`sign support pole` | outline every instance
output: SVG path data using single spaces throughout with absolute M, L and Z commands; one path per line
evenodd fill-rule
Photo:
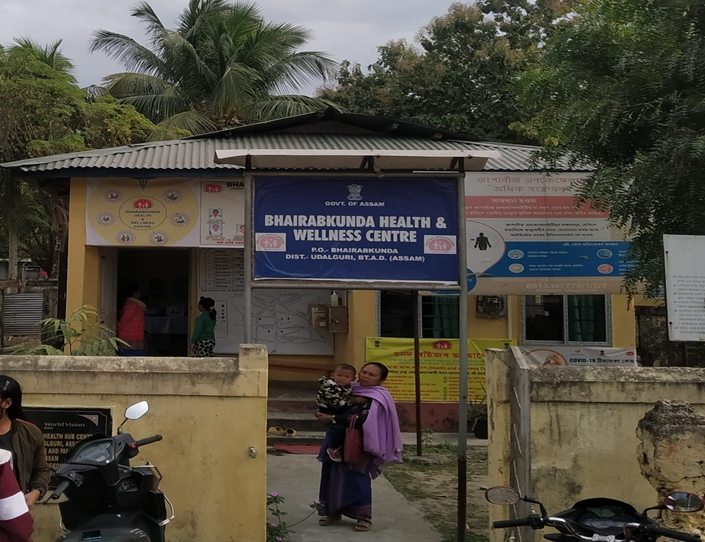
M 422 453 L 421 403 L 421 384 L 420 361 L 420 343 L 421 327 L 419 306 L 420 302 L 420 296 L 418 291 L 412 292 L 414 331 L 414 351 L 415 373 L 415 403 L 416 425 L 416 438 L 417 448 L 416 455 L 421 457 Z
M 254 249 L 254 229 L 253 208 L 254 180 L 251 174 L 246 173 L 244 179 L 245 201 L 245 219 L 246 229 L 244 253 L 244 344 L 252 344 L 252 288 Z
M 459 382 L 458 443 L 458 507 L 457 542 L 466 542 L 467 504 L 467 417 L 468 395 L 468 299 L 467 256 L 465 209 L 465 172 L 461 170 L 461 174 L 458 178 L 458 236 L 457 243 L 458 251 L 460 296 L 459 301 Z

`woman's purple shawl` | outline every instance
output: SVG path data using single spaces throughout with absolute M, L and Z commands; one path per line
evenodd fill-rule
M 357 382 L 352 382 L 353 395 L 365 397 L 373 400 L 366 420 L 363 425 L 363 434 L 364 450 L 373 456 L 373 464 L 370 470 L 373 479 L 380 474 L 385 463 L 391 462 L 400 463 L 402 459 L 402 450 L 403 446 L 395 403 L 387 389 L 381 386 L 362 386 Z

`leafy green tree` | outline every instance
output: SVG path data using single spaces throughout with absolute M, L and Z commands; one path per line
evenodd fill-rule
M 85 95 L 74 83 L 71 76 L 55 69 L 39 58 L 36 52 L 25 46 L 19 46 L 6 50 L 0 47 L 0 106 L 0 163 L 25 158 L 29 142 L 37 139 L 56 140 L 74 132 L 80 127 L 80 111 Z M 7 239 L 10 264 L 10 278 L 16 276 L 19 232 L 26 226 L 32 215 L 32 207 L 23 195 L 22 183 L 10 178 L 7 170 L 0 170 L 0 226 Z
M 14 39 L 14 43 L 10 48 L 10 52 L 21 52 L 28 53 L 54 70 L 69 76 L 71 81 L 75 83 L 76 81 L 72 74 L 75 67 L 72 60 L 63 54 L 60 48 L 63 40 L 58 40 L 50 44 L 44 45 L 34 41 L 30 38 L 24 37 Z
M 387 116 L 412 120 L 422 123 L 441 125 L 438 120 L 438 110 L 448 109 L 444 97 L 434 93 L 443 77 L 445 70 L 442 64 L 429 61 L 423 53 L 403 40 L 398 40 L 378 47 L 379 59 L 364 72 L 360 65 L 345 61 L 341 64 L 337 77 L 337 86 L 333 88 L 323 88 L 319 93 L 319 97 L 337 104 L 344 109 L 352 112 L 376 116 Z M 442 125 L 450 130 L 454 128 L 447 122 Z
M 137 112 L 133 106 L 118 103 L 109 95 L 88 101 L 86 93 L 77 86 L 70 72 L 73 64 L 59 49 L 60 41 L 45 47 L 23 38 L 7 49 L 0 48 L 0 133 L 0 163 L 35 157 L 144 142 L 149 138 L 170 139 L 191 134 L 185 131 L 159 127 Z M 66 214 L 66 202 L 10 177 L 4 168 L 0 173 L 0 228 L 7 243 L 2 249 L 9 256 L 11 276 L 16 275 L 18 257 L 29 257 L 50 273 L 54 272 L 67 227 Z
M 22 206 L 27 210 L 27 214 L 18 233 L 18 251 L 21 256 L 29 258 L 32 262 L 53 275 L 58 268 L 60 250 L 64 248 L 65 239 L 68 229 L 68 205 L 64 199 L 56 197 L 45 191 L 33 188 L 22 182 L 20 186 Z
M 130 37 L 105 30 L 98 30 L 94 36 L 90 50 L 103 52 L 124 64 L 127 71 L 106 77 L 107 90 L 122 103 L 130 104 L 151 120 L 166 128 L 180 128 L 199 133 L 243 123 L 270 119 L 319 109 L 327 104 L 319 100 L 294 93 L 313 78 L 326 78 L 334 64 L 325 54 L 300 50 L 310 38 L 309 31 L 296 25 L 266 23 L 255 5 L 221 0 L 191 0 L 179 17 L 176 29 L 166 28 L 149 4 L 141 1 L 130 13 L 145 24 L 150 46 L 145 46 Z
M 379 59 L 365 71 L 357 64 L 344 61 L 338 74 L 336 87 L 322 90 L 320 96 L 354 112 L 395 117 L 441 127 L 464 134 L 479 140 L 511 141 L 526 140 L 523 136 L 510 128 L 511 124 L 525 118 L 516 100 L 514 85 L 518 75 L 536 62 L 542 42 L 558 27 L 570 23 L 570 18 L 565 16 L 579 0 L 482 0 L 472 4 L 453 4 L 446 15 L 433 19 L 419 34 L 417 47 L 402 41 L 391 42 L 379 48 Z
M 705 0 L 592 0 L 579 10 L 571 24 L 549 38 L 540 65 L 522 78 L 522 103 L 534 113 L 529 121 L 519 125 L 525 134 L 548 146 L 543 155 L 550 158 L 568 154 L 574 161 L 596 164 L 597 170 L 583 189 L 583 196 L 595 200 L 597 206 L 609 210 L 613 225 L 625 229 L 630 239 L 635 266 L 626 277 L 626 286 L 633 293 L 645 282 L 648 294 L 656 294 L 664 282 L 662 235 L 667 234 L 705 234 L 705 185 L 702 181 L 705 155 Z

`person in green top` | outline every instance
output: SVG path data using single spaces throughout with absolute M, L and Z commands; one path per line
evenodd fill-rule
M 191 349 L 196 357 L 214 357 L 215 337 L 214 333 L 217 313 L 214 307 L 216 302 L 211 298 L 200 297 L 198 308 L 200 313 L 196 320 L 191 342 Z

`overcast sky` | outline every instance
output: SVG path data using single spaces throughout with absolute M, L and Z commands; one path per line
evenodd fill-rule
M 416 34 L 432 17 L 446 13 L 452 0 L 260 0 L 258 3 L 266 20 L 276 22 L 289 22 L 302 25 L 313 31 L 314 37 L 307 49 L 327 52 L 337 60 L 359 61 L 365 67 L 377 58 L 376 47 L 394 39 L 404 38 L 412 42 Z M 130 9 L 136 4 L 137 0 L 0 0 L 0 43 L 7 46 L 15 37 L 24 36 L 44 44 L 63 38 L 63 52 L 76 63 L 75 73 L 81 86 L 99 84 L 103 76 L 120 71 L 122 67 L 101 53 L 89 53 L 87 49 L 93 31 L 100 28 L 129 35 L 143 42 L 142 28 L 134 17 L 129 16 Z M 164 24 L 170 28 L 188 0 L 152 0 L 150 3 Z M 312 84 L 308 90 L 312 91 L 319 84 Z

